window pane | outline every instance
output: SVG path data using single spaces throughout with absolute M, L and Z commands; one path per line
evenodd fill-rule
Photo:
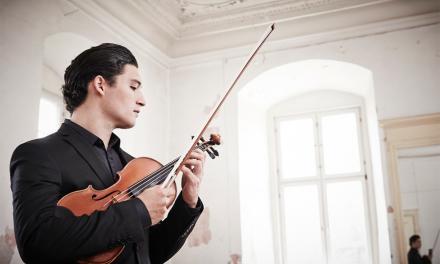
M 367 235 L 363 191 L 361 182 L 357 181 L 333 183 L 327 185 L 327 199 L 328 205 L 330 250 L 329 255 L 330 264 L 361 264 L 368 263 Z
M 315 264 L 324 263 L 324 255 L 322 249 L 322 241 L 318 189 L 316 185 L 309 185 L 307 186 L 290 186 L 285 188 L 283 196 L 284 200 L 286 247 L 286 264 L 298 263 L 305 264 Z
M 57 130 L 60 124 L 60 116 L 61 111 L 56 103 L 44 97 L 40 98 L 39 114 L 38 137 L 42 137 L 54 132 Z
M 353 113 L 348 113 L 326 116 L 322 117 L 322 135 L 323 145 L 324 167 L 326 175 L 338 174 L 354 172 L 360 172 L 360 161 L 357 128 L 357 121 L 356 114 L 352 112 Z
M 315 148 L 314 123 L 313 119 L 309 118 L 308 119 L 288 120 L 284 120 L 279 123 L 280 138 L 281 166 L 281 174 L 283 179 L 301 177 L 316 176 L 316 170 Z

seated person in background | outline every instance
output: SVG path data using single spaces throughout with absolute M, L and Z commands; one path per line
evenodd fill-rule
M 418 235 L 412 235 L 409 239 L 409 240 L 410 249 L 407 255 L 408 260 L 408 264 L 431 264 L 432 254 L 432 250 L 430 250 L 430 252 L 429 256 L 427 255 L 421 256 L 419 252 L 420 249 L 422 244 L 421 241 L 421 237 Z

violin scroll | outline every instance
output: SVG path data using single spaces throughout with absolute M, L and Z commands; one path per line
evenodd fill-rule
M 220 145 L 221 143 L 221 136 L 218 134 L 211 134 L 210 137 L 210 141 L 208 142 L 212 142 L 213 145 Z
M 215 159 L 215 157 L 219 156 L 219 152 L 212 147 L 215 145 L 220 145 L 221 143 L 221 136 L 218 134 L 212 134 L 210 135 L 210 139 L 211 140 L 207 141 L 202 137 L 200 138 L 200 142 L 197 143 L 197 148 L 201 149 L 203 151 L 207 152 L 211 159 Z

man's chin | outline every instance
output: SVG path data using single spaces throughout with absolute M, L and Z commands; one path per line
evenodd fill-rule
M 128 122 L 122 123 L 117 126 L 117 128 L 124 129 L 128 129 L 134 127 L 136 122 L 134 121 L 132 122 Z

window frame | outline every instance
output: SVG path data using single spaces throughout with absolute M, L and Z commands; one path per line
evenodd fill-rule
M 278 231 L 278 236 L 276 240 L 279 247 L 280 263 L 286 263 L 287 258 L 285 225 L 284 198 L 284 190 L 286 186 L 307 185 L 313 184 L 317 185 L 319 204 L 321 228 L 322 243 L 324 258 L 329 264 L 330 242 L 328 207 L 325 202 L 325 197 L 327 197 L 327 186 L 329 183 L 340 182 L 357 181 L 361 182 L 363 192 L 364 214 L 366 233 L 368 257 L 368 262 L 372 263 L 375 258 L 374 253 L 373 237 L 372 233 L 374 229 L 370 214 L 371 210 L 370 203 L 370 193 L 368 189 L 367 164 L 368 152 L 366 139 L 364 136 L 364 125 L 360 106 L 353 106 L 334 109 L 320 110 L 307 113 L 284 115 L 276 115 L 272 116 L 272 125 L 275 128 L 272 135 L 274 144 L 276 174 L 275 189 L 278 197 L 276 205 L 277 218 L 278 226 L 275 227 Z M 360 171 L 351 173 L 331 174 L 332 175 L 325 174 L 322 140 L 322 117 L 344 113 L 355 113 L 360 167 Z M 281 150 L 279 146 L 280 142 L 280 129 L 279 122 L 285 120 L 296 120 L 306 118 L 312 118 L 314 122 L 315 152 L 315 156 L 317 168 L 317 175 L 312 177 L 283 178 L 281 174 Z

